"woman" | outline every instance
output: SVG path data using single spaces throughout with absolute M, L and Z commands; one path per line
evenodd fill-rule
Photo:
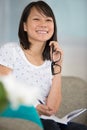
M 61 77 L 62 59 L 63 53 L 57 41 L 57 30 L 55 18 L 52 9 L 43 1 L 38 1 L 36 2 L 32 2 L 28 5 L 25 8 L 22 14 L 19 26 L 19 32 L 18 32 L 20 44 L 15 44 L 9 43 L 1 47 L 0 52 L 0 74 L 7 74 L 11 71 L 13 74 L 17 79 L 18 80 L 26 82 L 29 86 L 33 86 L 33 87 L 37 86 L 41 91 L 40 97 L 37 101 L 35 105 L 36 108 L 40 116 L 45 115 L 49 116 L 55 114 L 59 108 L 61 101 Z M 41 118 L 44 128 L 44 130 L 74 130 L 72 129 L 81 130 L 87 130 L 87 127 L 82 125 L 73 123 L 69 123 L 69 125 L 64 125 L 57 123 L 52 120 L 48 120 Z

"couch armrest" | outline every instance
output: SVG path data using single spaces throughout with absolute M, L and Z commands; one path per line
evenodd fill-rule
M 87 108 L 87 82 L 86 82 L 82 79 L 78 77 L 68 76 L 62 76 L 62 101 L 61 105 L 57 114 L 58 117 L 62 117 L 66 115 L 68 113 L 76 109 L 83 108 Z M 73 119 L 73 121 L 85 124 L 87 124 L 87 112 L 84 112 L 84 113 Z

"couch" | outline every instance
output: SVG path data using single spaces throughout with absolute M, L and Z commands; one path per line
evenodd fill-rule
M 61 118 L 62 117 L 68 113 L 76 109 L 83 108 L 87 108 L 87 82 L 82 79 L 78 77 L 68 76 L 62 76 L 62 102 L 60 107 L 59 110 L 56 115 Z M 20 119 L 0 118 L 0 130 L 41 130 L 41 128 L 36 124 L 32 122 Z M 84 112 L 84 113 L 73 119 L 72 121 L 80 123 L 87 125 L 87 112 Z

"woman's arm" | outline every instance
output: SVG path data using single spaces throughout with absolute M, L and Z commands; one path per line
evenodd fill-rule
M 50 111 L 51 109 L 55 115 L 55 113 L 56 113 L 60 105 L 62 97 L 61 94 L 61 70 L 60 73 L 57 74 L 53 76 L 52 83 L 52 85 L 48 96 L 47 101 L 46 103 Z M 59 46 L 58 42 L 54 41 L 51 41 L 50 43 L 51 53 L 51 57 L 53 57 L 53 59 L 51 60 L 56 61 L 56 57 L 60 57 L 60 60 L 57 62 L 55 63 L 57 64 L 62 67 L 60 68 L 62 69 L 63 54 L 63 52 Z M 54 51 L 52 55 L 52 47 L 54 47 Z M 59 56 L 59 52 L 58 54 L 59 51 L 61 56 Z M 54 69 L 55 71 L 55 68 Z
M 12 69 L 0 64 L 0 74 L 1 76 L 9 74 L 12 70 Z
M 54 76 L 52 82 L 52 86 L 50 92 L 48 96 L 47 101 L 46 103 L 50 111 L 51 109 L 55 115 L 56 111 L 57 112 L 61 102 L 62 97 L 61 94 L 61 74 L 58 74 Z
M 58 74 L 54 75 L 52 80 L 52 84 L 49 94 L 47 98 L 46 104 L 44 105 L 40 104 L 36 107 L 39 113 L 39 114 L 43 115 L 41 114 L 49 116 L 56 113 L 60 105 L 62 97 L 61 94 L 61 72 Z M 54 47 L 55 51 L 60 51 L 61 55 L 61 59 L 58 63 L 61 67 L 62 69 L 62 63 L 63 51 L 62 51 L 60 47 L 59 49 L 58 43 L 54 41 L 51 41 L 50 45 L 51 49 L 51 53 L 52 51 L 52 44 Z M 51 56 L 52 58 L 52 53 Z M 54 60 L 55 62 L 55 59 Z
M 37 105 L 36 110 L 37 108 L 37 110 L 40 115 L 44 115 L 51 116 L 51 115 L 56 113 L 57 112 L 61 102 L 61 74 L 57 74 L 59 75 L 55 75 L 52 81 L 52 86 L 47 99 L 46 104 L 41 104 Z

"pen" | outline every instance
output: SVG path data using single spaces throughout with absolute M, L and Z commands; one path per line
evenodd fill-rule
M 41 100 L 37 100 L 40 102 L 38 103 L 44 104 Z

